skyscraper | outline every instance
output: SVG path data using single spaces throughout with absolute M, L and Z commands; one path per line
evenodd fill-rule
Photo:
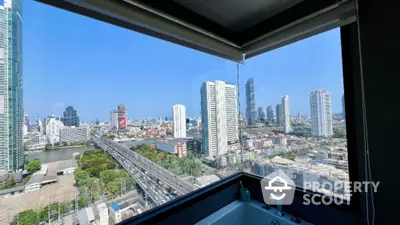
M 17 170 L 22 168 L 24 162 L 23 157 L 23 122 L 24 118 L 23 111 L 22 78 L 23 80 L 22 65 L 22 22 L 21 13 L 22 0 L 4 0 L 2 5 L 0 5 L 0 170 Z
M 119 105 L 118 106 L 118 117 L 119 125 L 118 130 L 121 131 L 126 129 L 127 123 L 127 111 L 124 105 L 125 104 L 121 104 Z
M 265 110 L 264 112 L 264 107 L 260 106 L 258 109 L 258 114 L 260 123 L 265 123 L 266 119 Z
M 61 120 L 65 127 L 66 126 L 72 126 L 79 127 L 79 115 L 78 117 L 77 112 L 72 106 L 68 106 L 65 110 L 61 119 Z
M 331 96 L 329 92 L 325 90 L 317 90 L 312 92 L 311 91 L 310 100 L 311 118 L 311 122 L 312 134 L 315 136 L 325 136 L 325 137 L 333 135 L 332 126 L 332 121 L 331 100 Z
M 282 97 L 282 120 L 283 132 L 286 133 L 290 133 L 291 131 L 290 116 L 289 103 L 289 99 L 288 95 L 286 95 Z
M 24 125 L 26 126 L 27 132 L 30 132 L 31 130 L 30 126 L 31 127 L 30 119 L 28 115 L 26 114 L 25 113 L 24 120 Z
M 246 116 L 248 123 L 248 125 L 253 125 L 256 123 L 257 115 L 256 116 L 257 113 L 255 107 L 255 103 L 254 84 L 254 79 L 250 77 L 246 84 Z
M 184 105 L 174 105 L 173 108 L 173 115 L 174 133 L 174 138 L 186 138 L 186 109 Z
M 283 115 L 282 117 L 282 104 L 277 104 L 276 107 L 276 124 L 280 126 L 283 124 L 282 119 Z
M 202 135 L 203 139 L 202 150 L 203 154 L 209 157 L 215 157 L 227 153 L 228 147 L 228 143 L 236 143 L 238 140 L 238 118 L 236 90 L 236 86 L 232 84 L 229 84 L 223 81 L 217 81 L 213 82 L 207 81 L 202 84 L 201 91 L 201 105 L 202 127 Z
M 267 105 L 267 121 L 274 121 L 274 113 L 273 108 L 270 104 L 268 107 Z
M 117 131 L 119 126 L 118 117 L 118 111 L 114 110 L 113 109 L 110 113 L 110 125 L 111 129 Z
M 37 131 L 43 133 L 44 133 L 43 124 L 42 120 L 39 118 L 37 118 L 36 123 L 37 127 Z

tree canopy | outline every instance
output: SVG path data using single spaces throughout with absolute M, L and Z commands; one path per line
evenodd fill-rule
M 134 188 L 134 181 L 124 169 L 118 169 L 118 164 L 109 154 L 100 150 L 93 150 L 91 151 L 86 151 L 79 160 L 77 169 L 75 169 L 74 176 L 79 189 L 79 194 L 78 203 L 79 207 L 85 207 L 92 201 L 97 201 L 102 193 L 106 193 L 108 197 L 112 198 L 118 195 L 121 190 L 128 190 Z
M 41 164 L 40 159 L 34 159 L 30 162 L 29 163 L 27 167 L 27 171 L 31 174 L 35 172 L 40 170 L 41 168 Z
M 198 161 L 193 153 L 189 152 L 186 157 L 179 158 L 178 156 L 164 152 L 155 150 L 157 149 L 149 145 L 144 144 L 140 145 L 130 148 L 134 151 L 138 153 L 168 170 L 175 174 L 180 175 L 185 174 L 183 175 L 201 176 L 201 162 Z

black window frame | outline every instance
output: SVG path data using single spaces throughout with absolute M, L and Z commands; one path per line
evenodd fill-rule
M 161 206 L 154 208 L 139 215 L 121 222 L 120 224 L 166 224 L 172 221 L 178 224 L 190 224 L 209 215 L 238 198 L 239 180 L 250 191 L 252 199 L 263 202 L 262 192 L 260 186 L 261 176 L 241 172 L 233 175 L 222 180 L 175 199 Z M 350 181 L 361 181 L 366 180 L 366 176 L 364 167 L 365 163 L 365 128 L 364 130 L 362 79 L 360 71 L 360 65 L 357 22 L 340 27 L 340 33 L 342 52 L 342 61 L 345 105 L 349 171 Z M 366 220 L 364 206 L 366 202 L 363 193 L 352 193 L 349 204 L 335 205 L 303 205 L 303 196 L 306 194 L 321 194 L 310 191 L 305 191 L 301 188 L 296 188 L 295 197 L 292 205 L 282 206 L 282 211 L 307 221 L 316 224 L 334 225 L 339 224 L 365 224 Z M 316 200 L 321 200 L 318 196 Z M 191 216 L 187 215 L 191 212 Z
M 363 114 L 363 104 L 362 79 L 360 69 L 359 42 L 358 37 L 357 23 L 353 23 L 340 27 L 341 39 L 344 94 L 346 118 L 347 142 L 349 171 L 350 181 L 361 181 L 366 180 L 365 165 L 365 150 L 366 134 L 364 126 L 365 122 Z M 351 199 L 349 205 L 311 206 L 304 207 L 299 200 L 306 194 L 320 194 L 301 190 L 302 188 L 296 189 L 294 205 L 288 206 L 284 206 L 283 210 L 305 219 L 315 216 L 316 211 L 327 214 L 331 214 L 339 211 L 357 217 L 361 216 L 365 210 L 363 206 L 367 203 L 362 193 L 352 193 Z M 149 214 L 165 207 L 171 207 L 186 199 L 192 195 L 196 195 L 205 190 L 216 187 L 212 185 L 188 194 L 170 202 L 163 206 L 150 210 Z M 104 21 L 110 22 L 98 15 L 92 15 L 88 12 L 84 13 L 81 14 Z M 342 220 L 346 218 L 332 218 L 329 219 L 333 221 Z M 257 179 L 254 175 L 247 175 Z M 122 24 L 120 24 L 121 27 L 127 27 Z M 148 213 L 143 214 L 148 216 Z

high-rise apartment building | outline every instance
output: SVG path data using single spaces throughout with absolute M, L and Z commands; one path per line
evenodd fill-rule
M 283 115 L 282 117 L 282 106 L 281 104 L 277 104 L 276 107 L 276 124 L 280 126 L 283 124 L 282 119 Z
M 274 113 L 273 108 L 270 104 L 268 107 L 267 105 L 267 120 L 270 121 L 274 121 Z
M 59 117 L 49 116 L 46 120 L 46 125 L 45 123 L 46 131 L 46 138 L 48 143 L 53 144 L 54 144 L 60 141 L 60 131 L 64 126 Z
M 26 114 L 25 113 L 24 120 L 24 124 L 27 128 L 27 132 L 31 132 L 31 124 L 29 116 Z
M 232 84 L 229 84 L 223 81 L 217 81 L 213 82 L 207 81 L 209 82 L 204 82 L 201 88 L 201 105 L 202 127 L 202 135 L 203 139 L 202 150 L 203 154 L 209 157 L 215 157 L 227 153 L 228 149 L 228 144 L 237 143 L 238 139 L 238 115 L 236 91 L 236 86 Z
M 126 130 L 127 124 L 127 111 L 124 104 L 120 104 L 119 106 L 118 104 L 118 117 L 119 125 L 118 130 L 121 131 Z
M 37 132 L 44 133 L 43 123 L 41 119 L 39 118 L 37 118 L 36 122 L 37 128 Z
M 258 114 L 260 123 L 264 123 L 266 121 L 266 117 L 264 109 L 264 107 L 260 106 L 258 109 Z
M 174 138 L 186 138 L 186 109 L 184 105 L 174 105 L 173 108 L 173 116 L 174 134 Z
M 118 111 L 114 110 L 113 109 L 110 113 L 110 125 L 111 129 L 117 131 L 119 127 L 118 115 Z
M 246 84 L 246 116 L 248 123 L 248 125 L 253 125 L 256 123 L 257 117 L 257 113 L 255 107 L 255 100 L 254 79 L 250 77 Z
M 22 67 L 22 13 L 21 8 L 22 4 L 22 0 L 5 0 L 0 3 L 0 93 L 0 170 L 12 171 L 22 168 L 24 162 L 23 153 L 23 127 L 24 123 L 23 106 L 23 93 L 22 80 L 23 76 Z
M 66 126 L 72 126 L 79 127 L 79 117 L 76 110 L 71 106 L 68 106 L 65 110 L 61 119 L 61 120 L 65 127 Z
M 313 136 L 323 136 L 327 137 L 333 135 L 332 126 L 332 122 L 331 99 L 331 95 L 328 91 L 324 90 L 317 90 L 312 92 L 311 93 L 310 98 L 311 120 L 311 128 Z
M 286 95 L 282 97 L 282 120 L 283 132 L 286 133 L 290 133 L 291 131 L 290 116 L 289 101 L 289 97 L 290 96 Z

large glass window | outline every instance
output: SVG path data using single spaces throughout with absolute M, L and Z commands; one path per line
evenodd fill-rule
M 8 1 L 0 11 L 0 59 L 4 63 L 0 70 L 0 138 L 0 170 L 0 209 L 0 218 L 10 224 L 34 224 L 64 222 L 64 224 L 95 222 L 99 224 L 117 223 L 241 171 L 265 176 L 277 169 L 283 169 L 301 188 L 305 182 L 348 182 L 347 147 L 343 95 L 343 81 L 339 30 L 333 30 L 264 54 L 239 65 L 233 62 L 68 12 L 28 0 Z M 332 194 L 348 198 L 345 184 L 344 188 Z M 323 186 L 313 190 L 328 193 Z M 14 45 L 6 45 L 12 38 Z M 22 61 L 23 70 L 18 69 Z

